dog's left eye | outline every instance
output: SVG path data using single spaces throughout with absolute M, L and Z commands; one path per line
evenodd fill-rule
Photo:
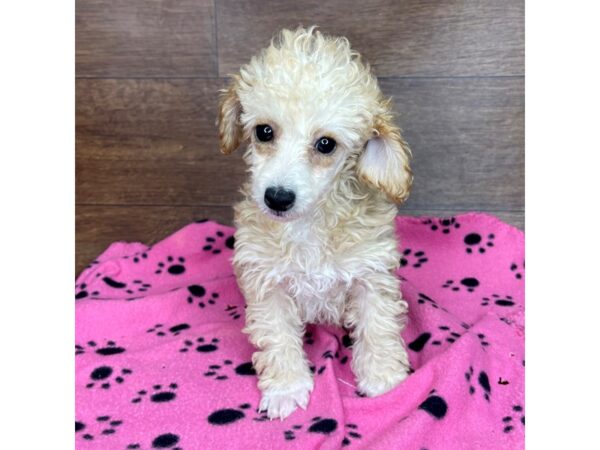
M 274 136 L 273 130 L 271 126 L 266 124 L 261 124 L 256 127 L 256 135 L 259 141 L 266 142 L 271 141 L 273 138 L 273 134 Z
M 329 154 L 333 152 L 336 146 L 336 141 L 333 139 L 329 137 L 322 137 L 316 142 L 315 146 L 316 150 L 324 154 Z

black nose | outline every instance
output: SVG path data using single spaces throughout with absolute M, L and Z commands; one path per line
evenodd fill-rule
M 267 206 L 271 209 L 275 211 L 281 212 L 289 210 L 293 206 L 295 199 L 295 194 L 293 191 L 287 190 L 281 187 L 270 187 L 266 189 L 264 200 Z

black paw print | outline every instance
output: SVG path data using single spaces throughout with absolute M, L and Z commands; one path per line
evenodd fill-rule
M 223 240 L 225 234 L 221 231 L 217 231 L 216 236 L 212 236 L 206 237 L 206 244 L 201 248 L 205 251 L 209 251 L 213 253 L 213 254 L 217 254 L 221 253 L 221 249 L 217 248 L 217 240 Z M 234 243 L 235 241 L 234 236 L 230 236 L 226 238 L 224 243 L 227 248 L 232 249 L 234 248 Z
M 155 274 L 160 274 L 164 271 L 172 275 L 179 275 L 185 273 L 186 269 L 184 265 L 186 259 L 182 257 L 175 258 L 171 256 L 168 256 L 166 262 L 159 262 L 155 271 Z
M 422 293 L 418 293 L 418 297 L 417 302 L 419 304 L 428 304 L 435 309 L 440 309 L 446 312 L 448 312 L 449 311 L 445 308 L 441 306 L 434 300 L 428 296 Z
M 180 438 L 178 435 L 171 433 L 165 433 L 158 436 L 153 439 L 151 444 L 151 448 L 156 449 L 163 449 L 168 448 L 172 450 L 182 450 L 181 447 L 176 446 L 179 442 Z M 128 450 L 136 450 L 142 448 L 139 443 L 132 443 L 125 448 Z
M 92 351 L 97 354 L 104 356 L 110 356 L 118 354 L 125 352 L 125 348 L 117 346 L 116 342 L 108 340 L 106 345 L 102 347 L 98 347 L 97 343 L 93 341 L 88 341 L 87 343 L 88 351 Z M 78 355 L 86 353 L 86 347 L 85 347 L 76 343 L 75 348 L 75 355 Z
M 79 286 L 76 285 L 76 289 L 80 289 L 79 290 L 75 295 L 75 300 L 78 300 L 83 299 L 89 296 L 93 298 L 99 295 L 99 291 L 94 291 L 90 293 L 87 291 L 87 287 L 86 283 L 83 283 Z
M 512 414 L 506 416 L 502 418 L 503 428 L 503 433 L 509 433 L 514 430 L 514 424 L 516 421 L 514 415 L 516 414 Z M 524 427 L 525 425 L 525 417 L 523 414 L 523 407 L 520 405 L 514 405 L 512 408 L 513 413 L 517 413 L 517 417 L 519 417 L 518 422 L 519 420 Z
M 446 234 L 450 233 L 451 229 L 459 229 L 461 225 L 456 219 L 455 217 L 450 217 L 448 218 L 437 219 L 437 221 L 430 219 L 426 219 L 422 221 L 422 223 L 429 226 L 432 231 L 436 231 L 441 228 L 442 233 Z
M 445 332 L 447 336 L 445 338 L 446 342 L 453 343 L 459 338 L 462 336 L 460 333 L 453 331 L 449 326 L 443 325 L 439 325 L 438 329 Z M 442 345 L 440 344 L 435 343 L 440 341 L 432 341 L 432 345 Z
M 222 409 L 212 412 L 207 418 L 208 422 L 213 425 L 218 425 L 218 426 L 231 424 L 246 417 L 245 411 L 251 408 L 251 405 L 247 403 L 244 403 L 237 409 L 230 408 Z
M 352 338 L 348 332 L 345 332 L 347 333 L 343 335 L 341 339 L 342 345 L 346 348 L 351 348 L 353 344 L 353 342 Z
M 302 427 L 302 425 L 293 425 L 290 430 L 285 430 L 284 433 L 284 439 L 287 440 L 292 440 L 296 439 L 296 436 L 294 430 L 300 430 Z
M 417 251 L 413 253 L 411 249 L 405 249 L 402 254 L 400 261 L 400 267 L 411 266 L 415 268 L 419 268 L 423 264 L 429 261 L 426 256 L 424 251 Z
M 486 338 L 485 334 L 481 333 L 478 333 L 477 336 L 481 346 L 485 348 L 484 349 L 490 345 L 490 343 L 485 340 Z
M 332 433 L 336 430 L 338 425 L 336 419 L 326 418 L 322 418 L 318 416 L 313 418 L 309 424 L 307 431 L 311 433 L 316 433 L 328 435 Z M 293 425 L 292 429 L 284 431 L 284 440 L 293 440 L 297 437 L 295 433 L 302 429 L 304 425 Z
M 329 418 L 314 417 L 311 422 L 312 422 L 308 429 L 308 432 L 325 434 L 327 435 L 334 432 L 337 428 L 337 421 L 333 419 Z
M 224 360 L 222 365 L 214 364 L 209 366 L 207 371 L 204 372 L 204 376 L 213 378 L 217 380 L 225 380 L 229 379 L 229 376 L 221 373 L 221 370 L 226 367 L 230 368 L 234 363 L 230 360 Z M 251 360 L 240 364 L 235 367 L 234 371 L 237 375 L 244 376 L 255 376 L 256 372 L 253 366 Z
M 342 446 L 347 446 L 351 444 L 353 439 L 361 439 L 362 435 L 357 431 L 358 427 L 357 425 L 352 423 L 349 423 L 344 426 L 347 428 L 347 433 L 342 442 Z
M 317 369 L 318 368 L 314 365 L 310 365 L 309 370 L 310 368 L 311 373 L 314 374 L 321 375 L 326 370 L 326 366 L 325 365 L 321 366 Z
M 156 403 L 161 403 L 168 402 L 172 401 L 176 399 L 176 391 L 179 386 L 175 383 L 171 383 L 168 387 L 164 387 L 161 385 L 154 385 L 152 388 L 153 392 L 150 396 L 150 401 Z M 148 390 L 141 390 L 136 393 L 139 395 L 131 400 L 132 403 L 140 403 L 143 399 L 148 394 Z
M 313 345 L 314 343 L 314 339 L 313 332 L 311 331 L 307 331 L 304 336 L 304 343 L 308 345 Z
M 352 348 L 352 345 L 354 344 L 354 340 L 353 342 L 352 337 L 348 331 L 345 332 L 347 333 L 342 336 L 342 345 L 347 348 Z
M 514 323 L 513 320 L 510 319 L 505 317 L 499 317 L 499 320 L 509 326 L 513 324 Z
M 218 346 L 219 340 L 218 338 L 214 338 L 209 342 L 206 341 L 204 337 L 200 337 L 196 339 L 196 343 L 190 340 L 184 340 L 184 347 L 179 350 L 179 351 L 184 353 L 190 351 L 188 350 L 196 345 L 195 351 L 202 353 L 207 353 L 212 352 L 218 350 Z
M 320 356 L 324 359 L 337 359 L 342 365 L 347 363 L 348 361 L 348 355 L 343 355 L 338 351 L 334 352 L 331 350 L 327 350 Z
M 478 287 L 480 283 L 476 278 L 472 277 L 467 277 L 460 280 L 460 285 L 464 286 L 468 292 L 473 292 Z M 444 288 L 451 288 L 452 291 L 458 292 L 461 288 L 458 283 L 455 284 L 454 280 L 448 280 L 441 286 Z
M 131 289 L 126 289 L 127 294 L 133 294 L 135 293 L 134 288 L 138 292 L 146 292 L 150 287 L 151 289 L 152 285 L 147 283 L 145 283 L 141 280 L 136 279 L 131 282 L 135 285 L 130 288 Z
M 148 257 L 148 256 L 147 252 L 137 252 L 132 256 L 131 257 L 133 262 L 137 264 L 138 263 L 142 260 L 146 260 Z M 125 256 L 124 259 L 126 259 L 130 258 L 130 256 Z
M 454 344 L 458 338 L 462 336 L 462 334 L 455 332 L 457 331 L 452 331 L 452 330 L 449 326 L 445 325 L 441 325 L 437 328 L 444 332 L 445 332 L 446 336 L 445 340 L 451 344 Z M 436 341 L 431 341 L 431 345 L 442 345 L 442 342 L 439 340 L 434 340 Z
M 241 316 L 238 311 L 238 306 L 236 305 L 227 305 L 225 309 L 225 310 L 232 319 L 236 320 L 240 319 Z
M 480 371 L 477 381 L 483 390 L 483 395 L 486 401 L 490 402 L 491 391 L 491 387 L 487 373 L 484 371 Z M 469 384 L 469 394 L 473 395 L 476 391 L 476 387 L 471 384 L 473 380 L 474 372 L 473 368 L 471 365 L 468 370 L 465 374 L 465 378 Z
M 109 436 L 117 432 L 118 427 L 123 423 L 122 420 L 112 420 L 109 415 L 96 417 L 96 420 L 91 427 L 95 428 L 94 434 L 91 434 L 90 426 L 80 421 L 75 421 L 75 429 L 76 435 L 80 435 L 85 440 L 94 440 L 96 436 L 100 435 L 103 436 Z
M 109 366 L 101 366 L 94 369 L 90 374 L 90 380 L 92 381 L 86 384 L 86 388 L 90 389 L 95 387 L 99 387 L 103 389 L 110 389 L 111 385 L 111 381 L 114 383 L 122 384 L 125 380 L 125 378 L 131 374 L 133 370 L 125 368 L 121 369 L 120 374 L 115 376 L 114 379 L 110 379 L 115 375 L 115 370 Z
M 425 332 L 420 334 L 417 338 L 410 343 L 408 344 L 408 348 L 413 351 L 418 352 L 422 351 L 427 342 L 429 341 L 432 335 L 429 332 Z
M 443 419 L 447 413 L 448 409 L 447 403 L 441 396 L 437 395 L 435 389 L 430 392 L 428 398 L 420 404 L 418 408 L 425 411 L 433 417 L 438 420 Z
M 492 294 L 491 297 L 483 297 L 482 299 L 481 306 L 488 306 L 491 300 L 498 306 L 507 307 L 514 306 L 514 300 L 512 296 L 506 295 L 503 297 L 497 294 Z
M 326 350 L 321 356 L 322 359 L 335 359 L 339 360 L 339 363 L 343 365 L 347 363 L 349 358 L 347 355 L 341 356 L 338 351 L 334 352 L 331 350 Z M 311 365 L 310 368 L 311 373 L 315 374 L 320 375 L 326 370 L 326 366 L 324 364 L 317 369 L 316 365 Z
M 219 380 L 226 380 L 230 378 L 226 375 L 221 374 L 220 375 L 218 371 L 222 368 L 222 366 L 217 364 L 214 364 L 209 366 L 207 371 L 203 373 L 205 377 L 214 377 L 214 379 Z M 230 360 L 224 360 L 223 363 L 224 366 L 228 366 L 232 365 L 232 361 Z
M 521 280 L 523 277 L 523 272 L 525 268 L 525 262 L 524 260 L 521 266 L 520 266 L 516 263 L 512 263 L 510 267 L 511 272 L 513 272 L 516 279 Z
M 205 298 L 206 294 L 206 290 L 203 286 L 199 285 L 191 285 L 187 288 L 190 295 L 187 298 L 188 304 L 193 304 L 196 300 L 198 305 L 200 308 L 204 308 L 208 305 L 215 305 L 216 301 L 219 297 L 219 293 L 213 292 L 208 299 Z
M 180 323 L 169 328 L 165 331 L 162 324 L 157 324 L 153 327 L 145 331 L 148 333 L 152 333 L 160 337 L 164 337 L 169 333 L 173 336 L 178 336 L 181 332 L 185 330 L 190 329 L 190 325 L 186 323 Z
M 107 285 L 112 288 L 118 289 L 122 289 L 126 288 L 127 284 L 113 279 L 110 277 L 106 276 L 102 278 L 102 281 Z
M 428 332 L 425 332 L 420 335 L 414 340 L 408 344 L 408 348 L 416 352 L 422 351 L 426 344 L 431 338 L 432 334 Z M 442 325 L 437 328 L 442 331 L 446 333 L 445 341 L 453 344 L 456 340 L 462 336 L 460 333 L 453 331 L 450 327 L 445 325 Z M 431 341 L 431 345 L 438 346 L 442 346 L 442 340 L 438 339 Z
M 481 235 L 477 233 L 469 233 L 464 238 L 464 242 L 466 245 L 466 253 L 471 254 L 477 251 L 482 254 L 486 252 L 486 247 L 490 248 L 494 246 L 495 234 L 491 233 L 487 235 L 487 240 L 484 245 L 483 240 Z

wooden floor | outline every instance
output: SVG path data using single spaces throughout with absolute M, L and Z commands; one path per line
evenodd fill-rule
M 524 5 L 522 0 L 449 0 L 445 1 L 351 0 L 316 1 L 234 0 L 76 0 L 76 208 L 77 272 L 115 240 L 154 242 L 197 218 L 210 218 L 231 224 L 232 210 L 245 170 L 240 155 L 225 157 L 218 152 L 215 126 L 217 90 L 225 85 L 227 75 L 236 71 L 282 27 L 317 24 L 326 33 L 344 35 L 370 61 L 386 94 L 393 96 L 405 136 L 413 151 L 414 191 L 400 214 L 448 215 L 465 211 L 488 211 L 521 228 L 524 223 Z

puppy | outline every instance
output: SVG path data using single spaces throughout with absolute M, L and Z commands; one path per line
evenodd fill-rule
M 369 67 L 351 47 L 347 39 L 324 36 L 313 28 L 281 31 L 268 47 L 246 64 L 222 93 L 218 121 L 221 152 L 228 155 L 243 144 L 247 147 L 244 158 L 249 167 L 249 181 L 241 188 L 245 198 L 235 206 L 235 250 L 233 262 L 237 279 L 247 303 L 245 332 L 257 350 L 252 357 L 262 395 L 260 407 L 271 418 L 285 418 L 298 407 L 306 408 L 314 384 L 303 346 L 304 325 L 308 323 L 328 323 L 342 325 L 352 331 L 352 365 L 359 391 L 369 396 L 377 396 L 392 389 L 408 376 L 409 361 L 401 334 L 408 306 L 401 296 L 399 281 L 393 272 L 400 265 L 394 223 L 397 210 L 395 204 L 406 200 L 411 186 L 410 151 L 392 117 L 390 102 L 383 96 Z

